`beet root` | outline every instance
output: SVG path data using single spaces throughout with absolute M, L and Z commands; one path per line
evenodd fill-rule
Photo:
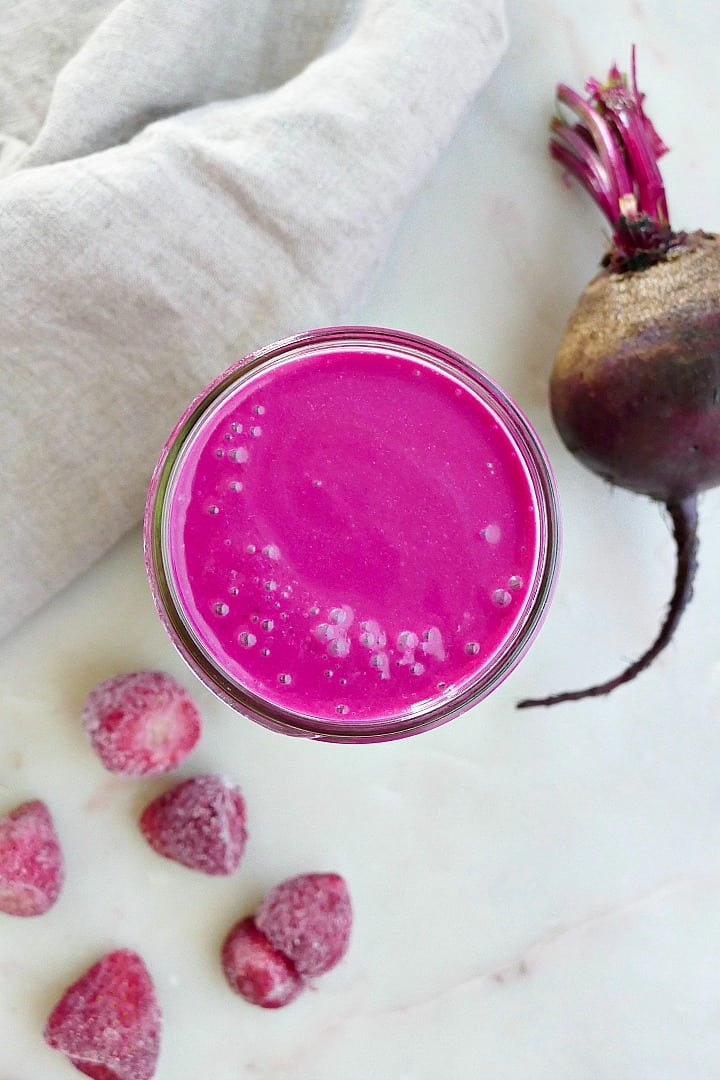
M 566 446 L 584 465 L 611 483 L 664 503 L 671 519 L 678 556 L 674 591 L 659 635 L 644 654 L 614 678 L 593 687 L 520 701 L 518 708 L 554 704 L 607 694 L 645 670 L 669 643 L 692 593 L 697 563 L 697 493 L 720 483 L 720 310 L 717 299 L 720 276 L 720 237 L 700 232 L 686 235 L 664 260 L 626 274 L 603 270 L 587 287 L 569 321 L 551 376 L 550 396 L 553 419 Z
M 538 706 L 548 706 L 607 694 L 633 679 L 650 665 L 671 640 L 687 604 L 692 597 L 694 580 L 697 567 L 698 535 L 697 499 L 694 495 L 681 500 L 668 502 L 666 506 L 672 522 L 677 554 L 677 566 L 674 590 L 665 619 L 654 642 L 641 656 L 616 676 L 604 682 L 585 689 L 561 692 L 542 698 L 530 698 L 520 701 L 516 707 L 523 709 Z

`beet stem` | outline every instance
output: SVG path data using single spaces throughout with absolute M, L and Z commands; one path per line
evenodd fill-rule
M 586 689 L 561 693 L 543 698 L 521 700 L 517 705 L 519 709 L 551 705 L 605 695 L 622 685 L 629 682 L 650 665 L 671 640 L 686 606 L 692 597 L 694 581 L 697 569 L 698 535 L 698 515 L 696 494 L 682 499 L 670 501 L 665 505 L 671 519 L 677 555 L 675 584 L 665 620 L 655 641 L 644 654 L 613 679 Z
M 670 226 L 664 182 L 657 162 L 668 150 L 644 110 L 644 96 L 637 87 L 635 50 L 633 46 L 631 61 L 631 81 L 613 64 L 604 82 L 594 78 L 585 83 L 586 97 L 561 82 L 556 88 L 557 113 L 551 122 L 550 153 L 563 167 L 566 174 L 575 178 L 589 193 L 613 229 L 612 243 L 604 264 L 612 274 L 642 269 L 666 259 L 677 238 Z

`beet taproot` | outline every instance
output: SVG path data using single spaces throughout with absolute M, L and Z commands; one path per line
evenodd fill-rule
M 591 687 L 518 702 L 519 708 L 554 704 L 607 694 L 645 670 L 669 643 L 691 595 L 697 566 L 698 534 L 697 494 L 720 483 L 720 237 L 704 231 L 676 232 L 670 228 L 664 186 L 657 162 L 667 149 L 643 110 L 644 96 L 638 92 L 633 51 L 631 81 L 613 65 L 606 81 L 588 80 L 586 100 L 562 83 L 557 90 L 557 102 L 575 115 L 571 122 L 559 115 L 552 121 L 551 155 L 588 190 L 614 230 L 600 270 L 580 296 L 562 337 L 550 380 L 550 403 L 553 420 L 566 447 L 581 463 L 611 484 L 649 497 L 664 505 L 671 521 L 677 556 L 674 590 L 660 631 L 648 650 L 615 677 Z

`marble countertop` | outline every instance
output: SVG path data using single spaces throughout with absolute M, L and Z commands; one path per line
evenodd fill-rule
M 648 110 L 672 150 L 663 165 L 674 223 L 720 230 L 716 71 L 720 8 L 704 0 L 685 8 L 667 0 L 529 0 L 509 3 L 510 49 L 403 223 L 380 277 L 348 320 L 403 328 L 439 340 L 472 358 L 514 395 L 542 435 L 555 468 L 564 512 L 564 559 L 555 602 L 533 650 L 495 695 L 464 717 L 412 740 L 362 747 L 323 745 L 271 734 L 234 714 L 193 681 L 167 640 L 149 598 L 138 531 L 0 646 L 0 811 L 36 795 L 50 803 L 67 848 L 68 882 L 58 905 L 41 920 L 5 920 L 0 927 L 0 1071 L 7 1080 L 68 1080 L 78 1073 L 41 1041 L 43 1022 L 63 987 L 103 952 L 124 945 L 140 951 L 154 975 L 165 1013 L 165 1035 L 156 1080 L 708 1080 L 720 1076 L 720 653 L 718 645 L 720 494 L 711 491 L 701 501 L 701 554 L 696 593 L 674 641 L 650 671 L 610 697 L 546 710 L 517 711 L 517 699 L 602 680 L 643 650 L 656 631 L 671 589 L 674 548 L 660 507 L 609 487 L 583 470 L 566 452 L 551 426 L 546 399 L 547 376 L 565 320 L 605 249 L 604 224 L 583 192 L 567 189 L 545 150 L 555 82 L 603 75 L 613 59 L 625 68 L 634 42 Z M 251 842 L 237 877 L 213 881 L 149 852 L 134 823 L 139 810 L 167 781 L 126 782 L 103 772 L 80 732 L 78 714 L 89 687 L 117 671 L 155 667 L 171 671 L 192 687 L 205 717 L 205 735 L 179 775 L 221 770 L 240 784 L 248 801 Z M 228 992 L 216 959 L 224 933 L 278 879 L 317 868 L 338 870 L 350 883 L 357 918 L 350 954 L 314 991 L 276 1013 L 254 1008 Z

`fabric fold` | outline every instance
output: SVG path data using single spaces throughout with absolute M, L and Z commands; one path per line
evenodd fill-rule
M 408 203 L 454 132 L 464 109 L 491 74 L 507 42 L 502 3 L 471 0 L 297 0 L 292 10 L 273 1 L 189 0 L 170 16 L 164 0 L 123 0 L 104 4 L 104 15 L 60 71 L 33 133 L 33 110 L 9 109 L 7 171 L 0 181 L 0 351 L 3 391 L 0 401 L 0 520 L 0 634 L 11 629 L 98 557 L 140 519 L 151 470 L 169 429 L 190 398 L 219 371 L 251 349 L 287 334 L 346 319 L 349 306 L 378 266 Z M 63 0 L 69 20 L 80 8 Z

